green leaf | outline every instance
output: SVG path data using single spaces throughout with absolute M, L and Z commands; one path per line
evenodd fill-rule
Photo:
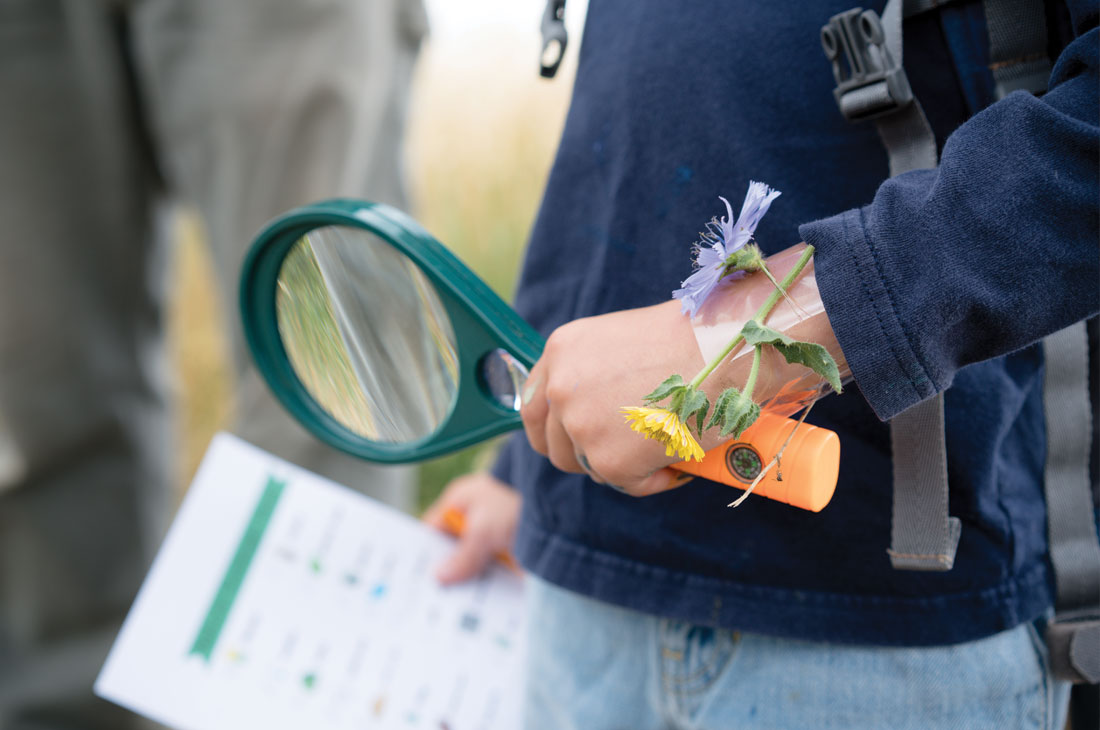
M 720 431 L 720 436 L 724 437 L 731 434 L 736 438 L 740 437 L 744 431 L 756 421 L 761 412 L 760 406 L 748 399 L 737 399 L 734 404 L 727 412 L 725 422 Z
M 655 390 L 648 395 L 643 397 L 643 401 L 649 403 L 657 402 L 669 397 L 677 390 L 686 387 L 682 378 L 679 374 L 674 374 L 661 383 Z
M 686 389 L 684 398 L 680 404 L 677 413 L 681 421 L 687 421 L 691 414 L 698 410 L 706 400 L 706 396 L 700 391 L 689 388 Z
M 710 419 L 705 428 L 709 429 L 715 426 L 723 426 L 725 423 L 725 415 L 729 409 L 732 402 L 740 397 L 740 392 L 736 388 L 730 387 L 723 391 L 716 400 L 714 406 Z
M 677 411 L 680 420 L 686 424 L 693 415 L 696 417 L 696 422 L 697 428 L 701 435 L 702 431 L 701 423 L 703 423 L 709 408 L 709 401 L 705 394 L 701 391 L 696 389 L 688 388 L 684 398 Z
M 842 392 L 838 367 L 834 359 L 823 346 L 815 343 L 797 341 L 774 329 L 761 325 L 754 320 L 750 320 L 744 326 L 741 333 L 747 343 L 752 346 L 771 345 L 782 354 L 788 363 L 801 364 L 809 368 L 824 378 L 837 393 Z
M 737 389 L 732 387 L 724 390 L 715 403 L 710 422 L 706 425 L 707 429 L 717 425 L 720 429 L 720 435 L 724 437 L 733 433 L 734 438 L 740 437 L 744 430 L 751 426 L 760 415 L 760 406 L 742 395 Z
M 702 397 L 702 402 L 700 407 L 694 412 L 696 419 L 696 429 L 699 436 L 702 437 L 703 433 L 703 427 L 710 405 L 709 400 L 706 395 L 701 393 Z

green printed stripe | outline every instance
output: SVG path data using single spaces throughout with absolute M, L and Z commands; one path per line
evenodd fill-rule
M 218 639 L 243 582 L 286 483 L 270 476 L 261 495 L 213 600 L 191 649 L 188 655 L 199 655 L 209 662 Z

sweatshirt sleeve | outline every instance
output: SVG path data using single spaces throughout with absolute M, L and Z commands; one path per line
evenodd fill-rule
M 1100 151 L 1096 10 L 1075 18 L 1079 34 L 1056 62 L 1049 91 L 1040 99 L 1024 92 L 1013 93 L 971 118 L 947 139 L 938 169 L 907 172 L 882 183 L 870 205 L 799 227 L 803 239 L 816 247 L 815 268 L 825 308 L 861 392 L 883 421 L 949 387 L 960 367 L 1015 351 L 1073 323 L 1095 315 L 1100 307 L 1100 244 L 1098 166 Z

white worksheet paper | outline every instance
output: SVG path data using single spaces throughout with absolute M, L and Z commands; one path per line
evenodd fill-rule
M 304 729 L 509 730 L 520 726 L 524 611 L 522 579 L 498 564 L 476 581 L 443 589 L 434 578 L 434 569 L 454 545 L 452 540 L 400 512 L 294 466 L 229 435 L 216 436 L 95 684 L 98 695 L 178 730 Z

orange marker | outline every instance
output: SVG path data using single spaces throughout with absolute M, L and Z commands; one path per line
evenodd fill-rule
M 828 504 L 835 490 L 839 471 L 840 442 L 836 432 L 765 412 L 737 440 L 725 443 L 707 452 L 702 462 L 684 461 L 673 465 L 674 469 L 746 490 L 782 447 L 787 438 L 792 437 L 781 458 L 779 468 L 773 466 L 752 493 L 817 513 Z
M 465 530 L 466 523 L 464 513 L 453 507 L 445 510 L 442 516 L 443 525 L 446 532 L 456 537 L 460 536 Z M 499 552 L 495 554 L 496 559 L 511 569 L 517 572 L 522 572 L 522 570 L 517 562 L 511 554 L 507 552 Z

